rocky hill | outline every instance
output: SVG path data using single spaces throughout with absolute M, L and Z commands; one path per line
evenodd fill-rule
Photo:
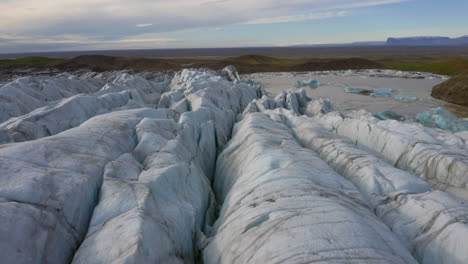
M 447 81 L 439 85 L 435 86 L 432 90 L 431 96 L 451 103 L 462 105 L 468 107 L 468 70 L 453 77 Z

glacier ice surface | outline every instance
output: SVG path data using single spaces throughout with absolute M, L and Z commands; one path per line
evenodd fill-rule
M 78 72 L 51 77 L 26 77 L 4 85 L 0 90 L 0 179 L 0 254 L 3 263 L 195 263 L 260 263 L 281 262 L 290 263 L 344 261 L 355 263 L 464 263 L 467 258 L 466 238 L 468 234 L 468 150 L 466 135 L 393 120 L 382 120 L 364 110 L 340 112 L 328 99 L 308 97 L 305 89 L 283 92 L 274 97 L 267 96 L 257 82 L 240 79 L 234 67 L 228 67 L 219 72 L 203 69 L 188 69 L 177 72 Z M 420 118 L 428 126 L 458 128 L 461 123 L 441 110 L 434 110 Z M 369 75 L 399 75 L 411 78 L 433 78 L 424 74 L 370 70 Z M 362 74 L 355 71 L 345 71 L 345 75 Z
M 219 217 L 213 228 L 213 233 L 203 253 L 204 263 L 287 263 L 326 262 L 332 260 L 352 262 L 417 263 L 411 255 L 385 225 L 380 222 L 364 204 L 358 191 L 351 183 L 336 173 L 312 151 L 302 148 L 293 137 L 288 127 L 284 124 L 280 115 L 257 113 L 246 113 L 246 117 L 234 127 L 233 138 L 218 158 L 214 186 L 214 190 L 218 200 L 223 203 Z
M 350 140 L 333 134 L 309 118 L 296 116 L 290 112 L 282 111 L 299 142 L 304 146 L 316 151 L 320 156 L 324 160 L 338 172 L 353 183 L 359 190 L 368 204 L 382 221 L 391 229 L 413 254 L 420 263 L 464 263 L 468 255 L 465 247 L 461 246 L 468 231 L 468 208 L 465 203 L 440 191 L 434 190 L 426 182 L 414 175 L 404 170 L 400 170 L 369 152 L 358 147 Z

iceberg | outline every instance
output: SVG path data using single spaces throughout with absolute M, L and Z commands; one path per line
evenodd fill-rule
M 344 111 L 349 111 L 354 109 L 345 105 L 336 105 L 335 107 L 339 110 Z
M 351 93 L 365 95 L 369 95 L 373 93 L 375 91 L 371 89 L 359 88 L 346 87 L 345 89 L 346 93 Z
M 453 114 L 443 108 L 439 107 L 440 108 L 434 108 L 419 114 L 416 117 L 416 121 L 428 127 L 438 128 L 455 132 L 468 131 L 468 120 L 460 119 Z
M 317 80 L 316 80 L 310 79 L 312 80 L 300 81 L 302 80 L 295 81 L 293 85 L 297 88 L 306 87 L 306 86 L 312 88 L 316 88 L 320 86 L 320 82 Z
M 390 97 L 391 95 L 391 93 L 387 92 L 375 91 L 371 93 L 370 96 L 375 97 Z
M 397 88 L 387 88 L 387 91 L 390 93 L 399 93 L 401 90 Z
M 395 96 L 394 94 L 394 99 L 398 101 L 408 103 L 412 103 L 417 101 L 417 97 L 401 94 L 396 94 Z
M 380 120 L 391 120 L 404 121 L 407 119 L 404 116 L 399 114 L 392 111 L 384 111 L 382 112 L 378 112 L 373 114 L 373 116 Z

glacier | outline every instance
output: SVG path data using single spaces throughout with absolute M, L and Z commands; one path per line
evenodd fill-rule
M 281 116 L 256 113 L 249 115 L 236 125 L 233 139 L 218 158 L 214 188 L 219 201 L 223 203 L 219 218 L 214 227 L 215 235 L 204 251 L 204 263 L 278 263 L 345 262 L 354 263 L 363 262 L 416 263 L 409 253 L 387 227 L 380 222 L 364 204 L 359 193 L 353 185 L 335 172 L 313 152 L 301 147 L 281 120 Z
M 328 99 L 307 97 L 306 90 L 286 91 L 272 97 L 257 83 L 239 75 L 235 67 L 229 66 L 222 70 L 186 69 L 175 72 L 140 72 L 132 71 L 63 73 L 52 77 L 23 77 L 0 87 L 0 221 L 0 254 L 3 263 L 307 263 L 465 263 L 468 256 L 466 241 L 468 234 L 468 146 L 463 134 L 396 120 L 381 120 L 365 110 L 350 110 L 343 112 Z

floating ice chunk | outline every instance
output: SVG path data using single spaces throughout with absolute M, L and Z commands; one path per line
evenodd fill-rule
M 395 96 L 394 94 L 394 99 L 401 102 L 410 103 L 417 101 L 417 97 L 401 94 L 396 94 Z
M 336 105 L 335 107 L 339 110 L 344 111 L 349 111 L 354 109 L 345 105 Z
M 440 108 L 434 108 L 422 113 L 418 114 L 416 117 L 416 121 L 428 127 L 438 128 L 454 132 L 467 131 L 468 129 L 468 121 L 463 119 L 459 119 L 453 114 L 443 108 L 439 107 Z
M 387 120 L 392 119 L 390 120 L 405 121 L 406 119 L 406 117 L 397 113 L 396 113 L 392 111 L 385 111 L 381 112 L 378 112 L 373 114 L 373 116 L 381 120 Z
M 312 80 L 306 80 L 302 81 L 298 80 L 299 81 L 294 82 L 294 86 L 297 88 L 305 87 L 307 86 L 311 88 L 317 88 L 320 84 L 321 83 L 317 80 L 316 80 L 310 79 Z
M 317 71 L 313 72 L 315 76 L 332 76 L 347 77 L 372 78 L 394 78 L 417 79 L 440 79 L 444 80 L 449 79 L 449 76 L 439 75 L 434 74 L 430 73 L 425 73 L 404 71 L 388 70 L 371 70 L 351 70 Z M 244 75 L 247 78 L 255 78 L 266 76 L 283 76 L 291 73 L 255 73 L 254 74 Z
M 356 94 L 369 95 L 375 91 L 371 89 L 360 88 L 356 88 L 348 87 L 346 88 L 345 89 L 346 93 L 352 93 Z
M 390 97 L 391 95 L 390 93 L 386 92 L 380 92 L 376 91 L 372 93 L 371 92 L 370 96 L 375 97 Z
M 387 88 L 387 91 L 390 93 L 397 93 L 401 91 L 400 89 L 396 88 Z

